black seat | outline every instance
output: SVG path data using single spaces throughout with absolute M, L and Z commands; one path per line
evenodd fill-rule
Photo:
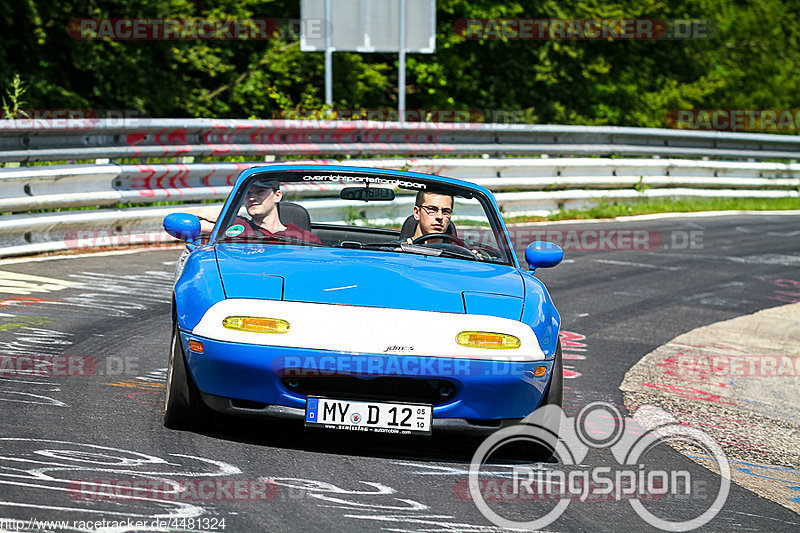
M 414 236 L 417 225 L 417 220 L 411 214 L 404 222 L 400 232 L 400 240 L 403 241 Z M 444 233 L 456 237 L 458 236 L 454 223 L 450 222 Z
M 285 225 L 292 223 L 301 229 L 307 231 L 311 231 L 310 215 L 304 207 L 295 203 L 282 201 L 277 204 L 279 217 L 282 223 Z

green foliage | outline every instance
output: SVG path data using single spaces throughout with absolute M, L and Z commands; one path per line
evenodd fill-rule
M 660 213 L 741 210 L 759 211 L 764 210 L 795 210 L 800 209 L 800 198 L 787 196 L 782 198 L 730 198 L 724 197 L 708 198 L 681 197 L 648 199 L 640 198 L 629 201 L 610 201 L 606 199 L 601 199 L 596 206 L 583 209 L 563 209 L 546 217 L 514 217 L 506 222 L 513 223 L 548 220 L 587 219 L 612 218 L 616 217 Z
M 796 87 L 800 86 L 800 5 L 794 0 L 576 0 L 566 3 L 555 0 L 438 0 L 436 54 L 409 54 L 407 68 L 407 109 L 509 111 L 517 122 L 664 127 L 669 111 L 679 109 L 789 109 L 797 107 Z M 324 106 L 324 54 L 300 52 L 297 36 L 288 35 L 266 40 L 144 40 L 76 39 L 67 31 L 73 18 L 153 18 L 298 19 L 298 0 L 218 0 L 210 3 L 187 0 L 0 0 L 2 45 L 0 49 L 0 88 L 11 88 L 15 74 L 27 82 L 26 103 L 32 109 L 128 110 L 155 117 L 273 118 L 283 116 L 317 118 L 358 118 L 354 110 L 397 108 L 397 54 L 334 53 L 334 103 L 333 110 Z M 715 29 L 707 38 L 639 41 L 465 39 L 453 29 L 461 19 L 508 18 L 613 18 L 708 19 Z M 484 112 L 472 120 L 494 121 L 498 117 Z
M 344 208 L 343 219 L 346 224 L 353 225 L 361 225 L 367 223 L 367 219 L 366 212 L 353 205 L 349 205 Z
M 14 119 L 21 115 L 20 119 L 28 116 L 22 108 L 24 103 L 22 97 L 26 90 L 26 88 L 19 75 L 15 74 L 8 89 L 6 89 L 6 95 L 9 99 L 7 103 L 5 95 L 2 98 L 2 118 Z

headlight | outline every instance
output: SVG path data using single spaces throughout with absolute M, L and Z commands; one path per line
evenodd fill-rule
M 223 327 L 234 330 L 259 333 L 278 334 L 284 334 L 289 332 L 290 324 L 284 320 L 275 318 L 236 316 L 230 316 L 225 318 L 222 322 Z
M 458 333 L 456 340 L 458 344 L 467 347 L 491 349 L 518 349 L 521 345 L 520 339 L 512 335 L 497 333 L 469 331 Z

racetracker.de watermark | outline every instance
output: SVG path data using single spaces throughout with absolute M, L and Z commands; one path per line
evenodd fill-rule
M 234 19 L 166 18 L 76 18 L 69 22 L 66 29 L 70 37 L 77 40 L 266 40 L 280 38 L 286 40 L 297 40 L 302 32 L 309 38 L 321 38 L 325 36 L 326 25 L 323 19 L 284 19 L 262 18 Z
M 680 230 L 664 231 L 648 229 L 572 229 L 566 230 L 542 229 L 527 227 L 509 227 L 508 231 L 515 249 L 523 248 L 533 241 L 548 241 L 557 244 L 566 251 L 576 250 L 591 251 L 638 251 L 703 249 L 703 230 Z M 489 230 L 468 228 L 463 230 L 459 229 L 459 236 L 469 243 L 495 246 L 495 237 Z
M 181 242 L 163 231 L 131 230 L 126 230 L 114 228 L 102 229 L 69 230 L 65 233 L 64 242 L 66 248 L 71 250 L 75 249 L 80 250 L 110 247 L 118 248 L 133 247 L 171 247 Z
M 525 122 L 527 115 L 526 110 L 458 109 L 407 109 L 403 111 L 402 118 L 398 109 L 333 109 L 327 118 L 334 120 L 357 120 L 399 122 L 470 123 L 515 124 Z M 324 111 L 318 110 L 278 110 L 273 113 L 272 118 L 280 120 L 299 120 L 318 119 Z
M 534 412 L 518 424 L 495 432 L 480 445 L 472 458 L 468 480 L 458 480 L 452 489 L 457 497 L 463 499 L 468 496 L 487 519 L 501 528 L 535 530 L 547 527 L 564 514 L 571 502 L 627 502 L 648 525 L 668 531 L 688 531 L 706 524 L 720 512 L 726 501 L 730 487 L 730 465 L 719 444 L 703 432 L 681 424 L 664 410 L 651 406 L 643 406 L 636 412 L 648 420 L 659 420 L 655 426 L 646 431 L 631 418 L 623 417 L 616 407 L 604 402 L 595 402 L 585 406 L 575 418 L 567 417 L 559 406 L 549 405 Z M 660 455 L 660 445 L 675 442 L 715 461 L 720 475 L 716 478 L 702 469 L 666 468 Z M 512 464 L 510 471 L 498 469 L 495 458 L 504 448 L 523 444 L 551 451 L 557 462 L 547 462 L 536 468 Z M 610 453 L 614 465 L 590 466 L 604 453 Z M 590 450 L 594 450 L 591 461 L 586 461 Z
M 56 128 L 79 129 L 87 129 L 96 127 L 102 119 L 105 126 L 123 126 L 135 120 L 140 121 L 146 118 L 145 114 L 137 110 L 111 109 L 19 109 L 13 112 L 0 111 L 0 129 L 51 129 Z
M 662 365 L 671 367 L 671 375 L 686 377 L 707 379 L 713 377 L 800 377 L 800 356 L 796 355 L 679 355 Z
M 104 518 L 93 520 L 46 520 L 33 517 L 25 520 L 12 518 L 0 518 L 0 531 L 9 532 L 58 531 L 64 530 L 81 531 L 167 531 L 180 530 L 203 531 L 225 531 L 225 518 L 209 517 L 210 516 L 190 517 L 177 514 L 171 516 L 142 519 L 124 518 L 116 520 Z
M 474 360 L 452 357 L 415 356 L 413 347 L 389 345 L 384 351 L 385 355 L 346 355 L 311 357 L 295 356 L 279 356 L 272 359 L 271 368 L 275 374 L 285 378 L 334 377 L 348 378 L 354 375 L 372 375 L 379 374 L 389 376 L 397 375 L 426 377 L 430 376 L 445 377 L 490 376 L 524 376 L 528 381 L 537 378 L 546 379 L 552 367 L 552 360 L 531 361 L 528 356 L 493 356 L 491 360 Z
M 104 501 L 142 499 L 147 500 L 172 501 L 270 501 L 276 499 L 280 491 L 278 485 L 265 478 L 247 479 L 214 478 L 194 479 L 153 479 L 132 478 L 128 479 L 98 479 L 76 480 L 70 482 L 67 489 L 70 498 L 79 501 Z
M 91 376 L 97 373 L 98 367 L 97 360 L 90 356 L 76 355 L 0 355 L 0 377 L 82 377 Z
M 0 355 L 0 377 L 51 378 L 60 377 L 81 378 L 99 375 L 109 376 L 128 375 L 137 373 L 139 369 L 139 356 L 127 356 L 109 355 L 99 360 L 89 355 Z
M 551 18 L 478 18 L 474 19 L 458 19 L 453 26 L 453 30 L 456 35 L 468 40 L 556 40 L 601 41 L 661 40 L 708 39 L 715 31 L 713 22 L 706 19 L 617 18 L 600 19 L 586 18 L 555 19 Z
M 665 124 L 668 128 L 715 131 L 800 131 L 800 109 L 680 109 L 678 110 L 670 110 L 665 117 Z

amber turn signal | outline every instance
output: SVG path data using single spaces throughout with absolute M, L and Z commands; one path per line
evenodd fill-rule
M 189 340 L 188 343 L 188 347 L 190 351 L 201 354 L 204 353 L 204 346 L 201 341 L 193 340 Z
M 485 332 L 465 331 L 458 334 L 456 338 L 457 343 L 462 346 L 469 347 L 491 349 L 518 349 L 521 344 L 520 339 L 512 335 L 497 333 Z
M 225 317 L 221 324 L 226 328 L 234 330 L 259 333 L 278 334 L 284 334 L 289 332 L 290 324 L 284 320 L 275 318 L 236 316 Z

